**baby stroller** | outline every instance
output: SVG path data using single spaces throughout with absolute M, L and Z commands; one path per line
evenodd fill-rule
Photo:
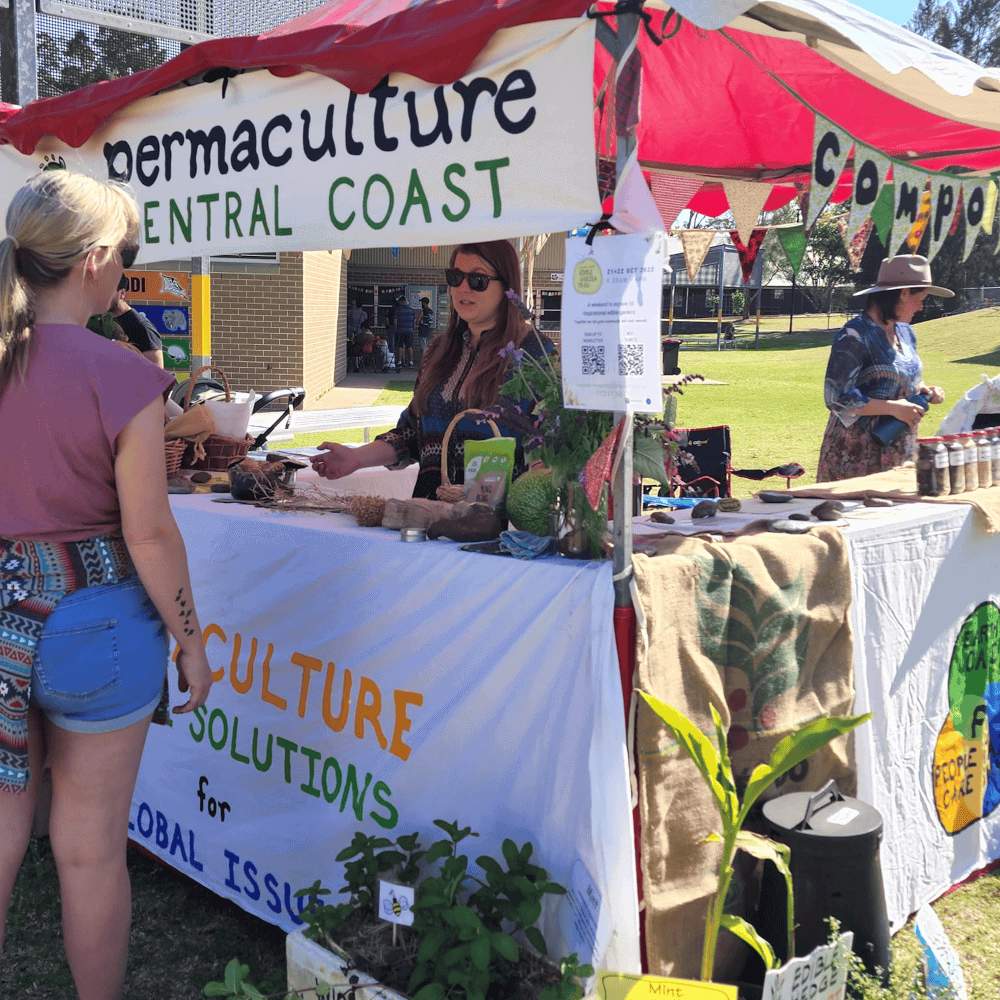
M 255 437 L 250 449 L 256 451 L 267 449 L 266 438 L 285 420 L 285 428 L 290 428 L 293 410 L 301 406 L 304 402 L 306 394 L 302 386 L 274 390 L 255 400 L 252 409 L 253 414 L 280 404 L 281 409 L 276 411 L 277 416 L 273 423 Z M 191 393 L 191 406 L 211 399 L 226 399 L 225 385 L 206 374 L 198 377 Z M 174 402 L 183 407 L 190 379 L 185 379 L 174 388 L 170 395 Z

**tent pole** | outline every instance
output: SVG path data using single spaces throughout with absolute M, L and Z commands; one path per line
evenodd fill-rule
M 721 351 L 721 342 L 723 303 L 725 283 L 725 244 L 719 244 L 719 276 L 718 299 L 717 324 L 717 351 Z

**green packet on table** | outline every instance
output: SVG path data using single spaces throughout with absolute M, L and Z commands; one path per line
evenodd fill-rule
M 465 468 L 465 497 L 467 501 L 487 504 L 496 510 L 501 508 L 511 484 L 515 458 L 516 441 L 512 438 L 494 438 L 486 440 L 467 440 L 464 446 Z

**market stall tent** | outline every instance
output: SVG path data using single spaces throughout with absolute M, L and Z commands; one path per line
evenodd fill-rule
M 1000 159 L 1000 70 L 987 70 L 841 0 L 790 0 L 753 4 L 731 0 L 679 0 L 672 8 L 655 0 L 645 4 L 638 44 L 644 70 L 636 135 L 639 166 L 681 191 L 689 207 L 714 214 L 727 206 L 719 181 L 737 179 L 776 186 L 767 208 L 791 199 L 795 183 L 809 179 L 817 112 L 853 137 L 896 160 L 935 170 L 956 165 L 969 170 L 990 171 Z M 454 118 L 462 113 L 461 97 L 449 85 L 474 69 L 500 34 L 514 32 L 518 53 L 533 41 L 543 63 L 591 8 L 584 0 L 466 0 L 372 3 L 341 0 L 258 37 L 213 40 L 196 45 L 160 67 L 30 104 L 0 125 L 0 138 L 22 155 L 77 149 L 91 170 L 106 170 L 104 144 L 133 128 L 137 141 L 195 109 L 211 108 L 216 125 L 231 119 L 230 141 L 246 99 L 272 91 L 287 101 L 311 93 L 319 110 L 334 100 L 339 128 L 346 102 L 321 84 L 325 78 L 361 94 L 371 93 L 388 74 L 405 74 L 427 83 L 431 102 L 437 85 Z M 388 225 L 366 233 L 339 228 L 321 211 L 314 225 L 300 227 L 292 241 L 279 238 L 276 224 L 228 242 L 245 251 L 445 243 L 473 234 L 524 235 L 523 217 L 467 218 L 465 227 L 441 217 L 421 226 Z M 581 225 L 600 213 L 594 190 L 550 207 L 549 191 L 540 190 L 534 231 L 556 232 L 572 214 Z M 601 100 L 602 114 L 575 115 L 565 123 L 567 144 L 588 158 L 598 132 L 600 151 L 613 157 L 615 141 L 607 126 L 608 101 Z M 606 47 L 597 44 L 592 68 L 583 67 L 599 96 L 612 66 Z M 256 178 L 266 184 L 310 165 L 299 153 L 286 165 L 263 165 Z M 182 235 L 163 257 L 202 252 L 210 241 Z M 614 22 L 598 18 L 598 40 L 614 42 Z M 476 147 L 456 136 L 443 151 Z M 228 240 L 217 230 L 210 245 L 223 250 Z M 538 111 L 558 95 L 538 92 Z M 343 149 L 327 158 L 339 167 L 347 157 Z M 611 13 L 612 5 L 602 2 L 592 8 L 599 15 Z M 23 163 L 18 165 L 7 184 L 23 178 Z M 404 87 L 394 101 L 400 105 L 411 88 Z M 573 173 L 561 183 L 581 186 Z

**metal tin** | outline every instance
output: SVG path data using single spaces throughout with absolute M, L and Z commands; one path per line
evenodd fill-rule
M 422 542 L 427 540 L 426 530 L 413 527 L 404 527 L 400 529 L 400 539 L 404 542 Z

